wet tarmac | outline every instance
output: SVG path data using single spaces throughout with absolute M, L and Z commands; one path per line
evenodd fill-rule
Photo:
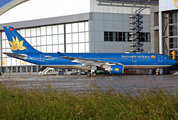
M 68 89 L 78 91 L 91 90 L 95 90 L 97 86 L 99 89 L 104 90 L 111 88 L 118 89 L 116 90 L 123 91 L 124 88 L 125 89 L 134 90 L 138 89 L 159 88 L 159 87 L 163 88 L 167 90 L 171 90 L 178 91 L 178 76 L 168 75 L 120 75 L 116 76 L 110 75 L 100 75 L 96 77 L 87 77 L 83 75 L 71 76 L 65 76 L 61 75 L 57 76 L 52 76 L 26 75 L 16 76 L 4 76 L 4 78 L 1 77 L 0 80 L 1 83 L 6 85 L 10 87 L 14 87 L 25 88 L 25 89 L 30 88 L 40 89 L 49 88 L 49 87 L 55 89 Z

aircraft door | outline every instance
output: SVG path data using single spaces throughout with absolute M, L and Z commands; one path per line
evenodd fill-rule
M 162 56 L 160 54 L 158 57 L 158 62 L 163 62 Z
M 133 57 L 132 60 L 132 62 L 137 62 L 137 57 Z
M 41 54 L 40 57 L 40 61 L 44 61 L 44 54 Z

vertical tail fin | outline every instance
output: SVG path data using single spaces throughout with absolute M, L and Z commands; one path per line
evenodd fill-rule
M 39 51 L 38 51 L 31 46 L 16 30 L 12 27 L 3 27 L 9 42 L 12 52 L 18 54 L 33 53 L 39 53 Z

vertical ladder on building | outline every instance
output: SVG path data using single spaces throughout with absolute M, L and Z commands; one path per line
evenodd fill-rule
M 140 13 L 146 8 L 144 7 L 138 7 L 139 3 L 138 5 L 138 0 L 134 2 L 133 7 L 137 7 L 136 8 L 135 12 L 133 9 L 133 13 L 130 17 L 130 35 L 129 40 L 131 41 L 130 48 L 131 48 L 130 51 L 131 53 L 142 52 L 143 52 L 143 41 L 142 43 L 139 39 L 141 34 L 140 33 L 143 29 L 143 17 Z

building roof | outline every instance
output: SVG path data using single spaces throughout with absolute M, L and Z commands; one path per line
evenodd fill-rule
M 158 3 L 160 1 L 158 0 L 109 0 L 112 1 L 117 1 L 130 2 L 141 2 L 154 3 Z
M 8 3 L 2 7 L 0 9 L 0 15 L 1 15 L 12 8 L 24 2 L 29 1 L 27 0 L 12 0 L 12 1 Z
M 159 0 L 98 0 L 96 1 L 103 2 L 128 2 L 132 3 L 136 2 L 140 3 L 153 4 L 158 4 L 159 2 Z

